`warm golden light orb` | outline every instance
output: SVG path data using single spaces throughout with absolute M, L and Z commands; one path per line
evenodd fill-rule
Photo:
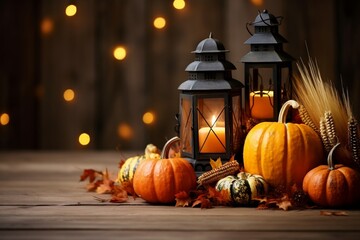
M 9 114 L 5 113 L 2 113 L 0 116 L 0 125 L 4 125 L 4 126 L 8 124 L 10 120 L 10 118 Z
M 77 10 L 77 9 L 76 5 L 70 4 L 72 5 L 68 5 L 65 10 L 65 14 L 70 17 L 74 16 L 76 14 Z
M 88 145 L 90 142 L 90 135 L 86 133 L 82 133 L 80 134 L 78 139 L 80 144 L 84 146 Z
M 68 102 L 73 101 L 75 97 L 75 92 L 71 89 L 66 89 L 63 94 L 64 100 Z
M 127 53 L 125 48 L 121 46 L 119 46 L 115 48 L 113 52 L 114 58 L 118 60 L 122 60 L 126 58 Z
M 120 138 L 127 140 L 131 139 L 133 136 L 133 130 L 131 126 L 129 124 L 125 123 L 120 123 L 118 126 L 118 134 Z
M 166 22 L 165 18 L 161 17 L 157 17 L 157 19 L 156 17 L 153 23 L 155 28 L 159 29 L 163 29 L 165 27 L 166 23 Z
M 173 3 L 173 7 L 178 10 L 180 10 L 184 9 L 186 4 L 184 0 L 174 0 Z
M 146 124 L 152 124 L 154 122 L 155 118 L 155 117 L 154 113 L 150 112 L 147 112 L 143 114 L 143 122 Z

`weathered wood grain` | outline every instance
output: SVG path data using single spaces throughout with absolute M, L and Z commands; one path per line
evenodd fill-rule
M 320 216 L 320 209 L 316 209 L 299 211 L 259 210 L 252 208 L 217 207 L 212 209 L 187 208 L 175 207 L 171 205 L 151 205 L 140 199 L 131 199 L 125 204 L 102 203 L 97 201 L 92 196 L 106 198 L 110 196 L 86 192 L 84 188 L 85 183 L 78 180 L 83 168 L 90 168 L 103 169 L 107 167 L 116 173 L 119 154 L 115 152 L 39 152 L 6 153 L 0 152 L 0 231 L 1 239 L 62 239 L 66 238 L 87 239 L 111 238 L 136 239 L 229 239 L 243 237 L 250 239 L 290 239 L 357 239 L 360 235 L 360 210 L 356 209 L 352 210 L 344 209 L 349 216 Z M 127 153 L 126 156 L 131 156 L 135 153 Z

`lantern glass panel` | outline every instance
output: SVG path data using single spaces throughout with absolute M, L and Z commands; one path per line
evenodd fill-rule
M 187 153 L 191 153 L 193 152 L 192 139 L 192 120 L 193 116 L 192 109 L 192 100 L 191 96 L 185 95 L 181 95 L 181 99 L 180 101 L 181 107 L 181 111 L 182 117 L 181 115 L 180 130 L 180 135 L 182 142 L 182 151 Z
M 291 94 L 292 92 L 292 87 L 290 77 L 291 77 L 289 71 L 290 73 L 290 71 L 288 67 L 284 67 L 282 68 L 281 69 L 281 105 L 292 98 Z
M 225 117 L 225 98 L 199 98 L 197 104 L 198 126 L 198 131 L 199 153 L 226 153 L 226 146 Z
M 241 96 L 239 95 L 232 97 L 232 120 L 233 128 L 232 126 L 233 147 L 232 151 L 234 152 L 238 152 L 240 149 L 242 133 L 242 117 L 241 100 Z
M 249 87 L 250 87 L 249 99 L 249 105 L 251 117 L 257 119 L 272 119 L 274 116 L 274 95 L 273 68 L 250 68 L 250 72 L 249 74 L 250 78 L 250 82 Z

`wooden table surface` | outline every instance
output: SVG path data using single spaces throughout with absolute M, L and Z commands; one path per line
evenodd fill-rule
M 217 207 L 210 209 L 188 208 L 169 206 L 150 205 L 139 199 L 120 204 L 108 203 L 102 203 L 95 200 L 94 196 L 105 196 L 86 192 L 84 182 L 79 182 L 79 178 L 84 168 L 92 168 L 100 170 L 107 168 L 111 174 L 116 174 L 118 161 L 135 153 L 130 153 L 121 155 L 116 152 L 0 152 L 0 239 L 63 239 L 67 238 L 84 239 L 216 239 L 360 239 L 360 210 L 352 210 L 346 209 L 347 216 L 326 216 L 320 215 L 320 209 L 283 211 L 279 210 L 259 210 L 252 208 Z

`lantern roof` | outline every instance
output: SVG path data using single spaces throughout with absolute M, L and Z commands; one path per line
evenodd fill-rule
M 253 25 L 255 29 L 255 33 L 246 41 L 245 40 L 245 44 L 277 44 L 286 43 L 287 41 L 285 38 L 280 35 L 278 31 L 278 27 L 281 23 L 277 20 L 283 18 L 281 17 L 276 17 L 268 12 L 267 10 L 263 10 L 263 12 L 259 13 L 255 19 L 256 20 L 248 25 Z
M 254 26 L 254 35 L 249 32 L 252 36 L 243 44 L 251 45 L 251 51 L 242 57 L 241 61 L 247 63 L 271 63 L 288 62 L 293 61 L 293 57 L 292 57 L 284 51 L 282 47 L 283 43 L 287 43 L 287 40 L 279 34 L 278 29 L 281 21 L 277 20 L 283 17 L 276 17 L 268 12 L 269 11 L 265 10 L 258 14 L 254 21 L 250 25 Z
M 195 51 L 191 51 L 195 54 L 195 61 L 191 62 L 186 68 L 185 71 L 189 72 L 189 79 L 181 84 L 178 89 L 181 90 L 233 90 L 240 89 L 244 86 L 241 82 L 232 78 L 231 71 L 236 69 L 235 65 L 225 59 L 225 53 L 228 52 L 219 40 L 212 38 L 212 34 L 210 33 L 209 37 L 201 41 L 197 46 Z
M 205 81 L 201 80 L 188 80 L 182 83 L 178 88 L 178 90 L 209 90 L 216 90 L 228 90 L 239 89 L 243 88 L 243 84 L 239 81 L 234 79 L 223 80 L 213 79 L 214 80 L 209 80 Z
M 224 71 L 236 69 L 236 68 L 231 62 L 224 60 L 222 61 L 195 61 L 191 63 L 186 67 L 185 71 L 191 72 L 208 71 Z
M 252 25 L 257 26 L 276 26 L 280 25 L 278 18 L 268 12 L 266 9 L 262 11 L 264 12 L 259 13 L 255 19 L 255 20 L 252 24 Z
M 278 33 L 268 32 L 264 32 L 266 33 L 256 33 L 252 35 L 249 39 L 244 42 L 246 44 L 276 44 L 287 43 L 288 41 Z
M 241 62 L 248 63 L 274 63 L 285 62 L 289 62 L 293 61 L 293 57 L 290 56 L 290 55 L 283 51 L 250 51 L 245 55 L 241 58 Z
M 210 33 L 208 38 L 207 38 L 203 40 L 197 45 L 196 50 L 192 51 L 192 53 L 215 53 L 228 52 L 228 50 L 226 50 L 223 44 L 219 40 L 212 38 L 212 33 Z

